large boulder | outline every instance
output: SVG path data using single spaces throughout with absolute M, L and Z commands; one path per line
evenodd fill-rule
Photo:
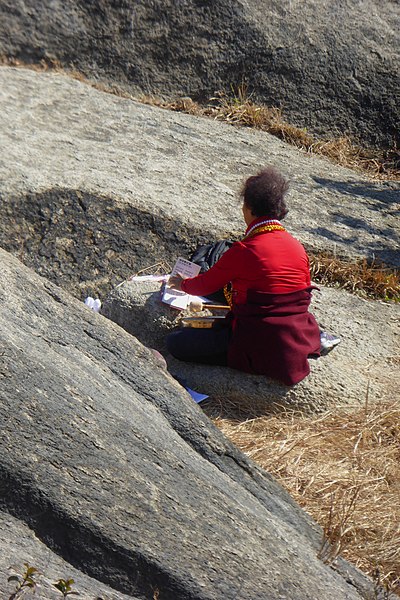
M 4 56 L 34 63 L 44 62 L 78 70 L 96 82 L 105 81 L 130 91 L 167 96 L 187 95 L 205 100 L 220 90 L 230 91 L 245 83 L 254 99 L 283 108 L 285 116 L 295 124 L 319 133 L 350 134 L 368 144 L 392 145 L 398 137 L 400 73 L 398 50 L 400 44 L 398 3 L 388 0 L 370 0 L 342 2 L 275 0 L 216 0 L 212 2 L 161 0 L 126 2 L 67 0 L 58 3 L 53 0 L 2 0 L 0 8 L 0 53 Z
M 48 550 L 49 578 L 58 569 L 74 568 L 79 571 L 77 583 L 94 591 L 97 581 L 136 599 L 198 600 L 286 598 L 292 600 L 362 600 L 370 589 L 368 580 L 346 562 L 338 560 L 334 570 L 318 558 L 323 532 L 274 480 L 227 441 L 175 380 L 157 364 L 150 351 L 112 322 L 95 313 L 57 287 L 33 273 L 1 249 L 0 298 L 2 309 L 0 316 L 1 360 L 0 433 L 0 529 L 7 531 L 1 542 L 0 573 L 14 564 L 16 536 L 20 536 L 20 561 L 43 566 L 43 544 Z M 7 585 L 4 579 L 0 584 L 3 597 Z M 44 585 L 42 598 L 50 597 Z M 90 583 L 82 574 L 95 579 Z
M 114 321 L 145 344 L 159 350 L 165 354 L 171 372 L 190 387 L 211 397 L 213 404 L 211 411 L 224 412 L 224 405 L 234 403 L 242 414 L 253 416 L 264 413 L 265 406 L 287 406 L 309 411 L 325 410 L 332 406 L 352 407 L 361 405 L 367 401 L 376 402 L 394 399 L 398 393 L 398 358 L 400 354 L 400 306 L 356 297 L 343 290 L 322 287 L 314 292 L 311 308 L 321 327 L 341 337 L 341 344 L 328 355 L 317 360 L 310 360 L 311 374 L 305 380 L 290 388 L 261 376 L 248 375 L 231 369 L 186 363 L 174 359 L 166 354 L 165 337 L 169 332 L 180 325 L 182 316 L 197 314 L 187 310 L 179 311 L 161 303 L 160 284 L 146 282 L 128 281 L 113 290 L 106 298 L 101 313 Z M 212 314 L 207 310 L 198 315 Z
M 0 68 L 0 144 L 4 150 L 0 163 L 0 244 L 38 272 L 81 298 L 90 295 L 105 297 L 110 290 L 134 272 L 161 262 L 167 271 L 179 255 L 187 257 L 198 244 L 222 238 L 237 238 L 244 232 L 238 192 L 243 180 L 268 162 L 274 164 L 290 178 L 288 229 L 312 250 L 326 250 L 339 256 L 375 258 L 393 266 L 400 266 L 399 183 L 374 183 L 359 174 L 298 150 L 263 132 L 235 128 L 207 119 L 157 109 L 104 93 L 62 75 L 10 68 Z

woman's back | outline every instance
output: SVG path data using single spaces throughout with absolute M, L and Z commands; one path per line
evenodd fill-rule
M 246 302 L 246 293 L 248 289 L 274 294 L 288 293 L 304 289 L 310 286 L 309 262 L 308 257 L 301 243 L 286 231 L 273 231 L 265 233 L 261 233 L 239 242 L 236 256 L 232 255 L 231 259 L 236 260 L 239 267 L 237 277 L 232 279 L 233 287 L 237 292 L 236 302 Z

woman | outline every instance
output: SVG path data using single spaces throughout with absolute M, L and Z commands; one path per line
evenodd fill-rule
M 226 365 L 245 372 L 265 375 L 288 385 L 295 385 L 310 373 L 308 359 L 309 355 L 320 356 L 320 331 L 314 316 L 308 312 L 312 290 L 308 257 L 302 245 L 288 233 L 280 222 L 288 212 L 284 199 L 288 184 L 284 177 L 273 167 L 269 167 L 246 180 L 241 193 L 243 200 L 243 214 L 247 227 L 244 239 L 233 244 L 210 270 L 188 280 L 178 276 L 169 278 L 169 286 L 189 294 L 205 296 L 231 283 L 230 311 L 222 326 L 209 329 L 194 329 L 184 328 L 167 336 L 167 346 L 172 355 L 182 360 L 212 364 Z

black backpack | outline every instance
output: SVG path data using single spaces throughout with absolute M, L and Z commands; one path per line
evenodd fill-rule
M 234 243 L 232 240 L 221 240 L 214 243 L 200 246 L 194 252 L 190 258 L 191 261 L 201 266 L 201 273 L 208 271 Z M 208 298 L 215 302 L 226 304 L 226 299 L 224 295 L 223 289 L 208 295 Z

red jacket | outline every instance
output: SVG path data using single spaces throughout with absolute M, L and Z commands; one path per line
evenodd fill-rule
M 319 355 L 320 339 L 319 327 L 313 315 L 308 312 L 311 296 L 311 288 L 308 257 L 302 245 L 286 231 L 276 230 L 257 234 L 234 244 L 210 270 L 194 278 L 183 280 L 182 289 L 189 294 L 205 296 L 220 289 L 228 282 L 233 282 L 233 307 L 227 318 L 232 330 L 228 353 L 228 365 L 233 368 L 251 373 L 266 375 L 287 385 L 294 385 L 308 375 L 310 371 L 307 358 L 311 354 Z M 250 224 L 249 228 L 266 218 L 262 217 Z
M 182 290 L 189 294 L 206 296 L 224 287 L 228 282 L 232 282 L 234 303 L 245 303 L 248 289 L 275 294 L 288 293 L 310 287 L 309 259 L 302 245 L 286 231 L 273 231 L 258 234 L 233 244 L 231 248 L 224 253 L 220 259 L 210 270 L 193 278 L 184 280 L 182 284 Z M 251 222 L 248 229 L 264 219 L 264 216 Z

